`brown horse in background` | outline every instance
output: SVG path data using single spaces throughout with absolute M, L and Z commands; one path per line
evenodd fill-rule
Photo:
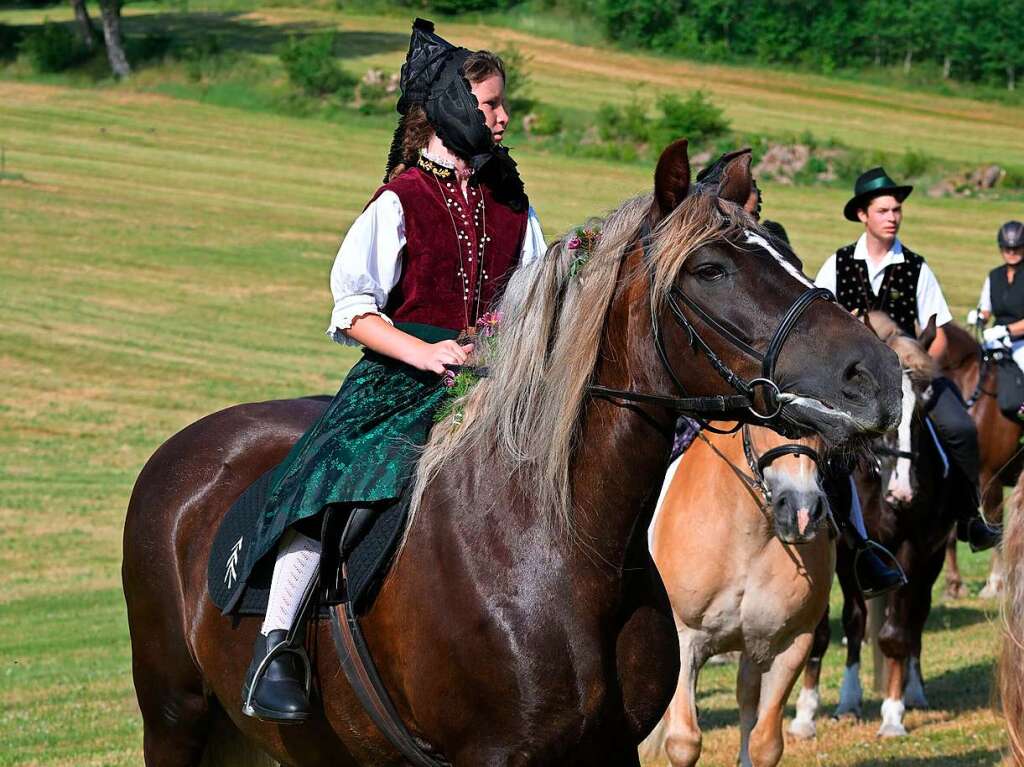
M 513 276 L 502 299 L 503 325 L 489 375 L 467 396 L 459 429 L 451 420 L 436 428 L 420 465 L 419 495 L 405 540 L 371 609 L 360 622 L 396 712 L 427 754 L 456 766 L 639 764 L 636 747 L 661 717 L 678 675 L 678 647 L 668 599 L 648 551 L 646 533 L 668 461 L 679 384 L 690 394 L 733 395 L 726 372 L 748 382 L 765 374 L 760 356 L 783 341 L 774 374 L 780 420 L 840 443 L 891 428 L 899 413 L 899 370 L 895 356 L 858 322 L 831 302 L 806 302 L 810 287 L 791 254 L 772 249 L 744 206 L 755 200 L 749 152 L 733 157 L 716 180 L 691 187 L 685 140 L 666 148 L 656 169 L 654 193 L 629 200 L 603 222 L 601 238 L 578 275 L 578 253 L 561 243 Z M 224 617 L 209 600 L 205 569 L 213 533 L 228 507 L 257 477 L 280 461 L 322 410 L 323 403 L 294 400 L 235 406 L 192 424 L 163 445 L 144 467 L 133 491 L 125 528 L 123 578 L 132 643 L 133 676 L 144 723 L 144 748 L 147 767 L 196 765 L 213 742 L 240 737 L 287 765 L 397 765 L 408 763 L 373 725 L 341 673 L 325 620 L 311 624 L 308 637 L 319 710 L 303 724 L 282 726 L 242 716 L 239 693 L 259 619 Z M 761 413 L 769 407 L 762 384 L 754 400 Z M 637 391 L 663 398 L 634 402 Z
M 904 368 L 904 414 L 899 428 L 890 434 L 875 466 L 862 461 L 854 475 L 869 536 L 894 553 L 907 576 L 909 583 L 885 597 L 885 618 L 879 633 L 879 645 L 886 659 L 889 685 L 881 707 L 882 721 L 878 734 L 882 737 L 907 735 L 902 719 L 906 708 L 927 708 L 920 663 L 924 626 L 930 611 L 932 588 L 941 571 L 947 538 L 955 523 L 955 511 L 946 503 L 945 460 L 929 424 L 924 419 L 921 396 L 936 375 L 935 365 L 925 350 L 935 335 L 933 321 L 918 340 L 903 335 L 887 316 L 870 313 L 870 324 L 897 353 Z M 842 621 L 847 642 L 847 660 L 835 716 L 861 715 L 863 693 L 860 678 L 861 649 L 865 637 L 867 613 L 864 598 L 854 579 L 852 556 L 847 547 L 839 547 L 836 570 L 844 598 Z M 822 658 L 829 645 L 829 617 L 827 613 L 819 624 L 803 684 L 809 701 L 817 702 Z
M 952 322 L 944 326 L 948 341 L 947 360 L 943 373 L 957 384 L 968 403 L 970 412 L 977 427 L 980 452 L 979 485 L 984 516 L 990 523 L 999 524 L 1003 518 L 1003 488 L 1013 487 L 1024 468 L 1024 452 L 1020 442 L 1024 429 L 1021 424 L 1004 416 L 1000 410 L 996 398 L 998 387 L 996 366 L 986 361 L 982 347 L 968 331 Z M 957 561 L 957 539 L 953 534 L 948 541 L 946 564 L 946 594 L 954 599 L 967 595 Z M 992 551 L 990 574 L 980 596 L 994 599 L 1002 590 L 1005 574 L 1000 546 Z
M 781 452 L 795 444 L 767 428 L 745 427 L 741 434 L 719 435 L 708 433 L 692 444 L 669 472 L 651 531 L 651 552 L 667 589 L 679 635 L 681 668 L 677 689 L 662 722 L 641 746 L 641 755 L 648 760 L 666 754 L 673 767 L 696 765 L 702 747 L 697 712 L 697 681 L 701 668 L 714 654 L 741 651 L 736 691 L 740 712 L 740 744 L 738 764 L 748 767 L 774 767 L 781 759 L 784 747 L 782 726 L 783 708 L 811 647 L 814 631 L 827 604 L 835 563 L 835 545 L 829 533 L 828 501 L 820 486 L 816 459 L 821 440 L 813 439 L 801 441 L 801 452 Z

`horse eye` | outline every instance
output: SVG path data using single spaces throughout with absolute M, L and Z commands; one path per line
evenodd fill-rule
M 698 266 L 695 271 L 696 276 L 702 280 L 710 282 L 720 279 L 726 275 L 726 270 L 720 265 L 708 263 Z

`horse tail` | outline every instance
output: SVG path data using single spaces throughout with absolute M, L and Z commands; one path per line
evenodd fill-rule
M 1018 480 L 1006 508 L 1006 515 L 1003 543 L 1003 554 L 1006 567 L 1006 576 L 1003 607 L 1003 642 L 998 667 L 998 683 L 1003 713 L 1006 720 L 1013 763 L 1019 767 L 1024 767 L 1024 569 L 1021 565 L 1024 561 L 1024 474 Z

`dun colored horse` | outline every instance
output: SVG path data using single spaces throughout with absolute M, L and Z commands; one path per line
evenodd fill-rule
M 835 546 L 827 532 L 828 504 L 819 482 L 816 458 L 819 440 L 805 440 L 798 447 L 768 429 L 751 427 L 729 436 L 710 434 L 693 444 L 670 471 L 652 529 L 652 554 L 668 592 L 679 634 L 681 670 L 675 694 L 662 722 L 640 748 L 642 756 L 656 758 L 663 749 L 673 767 L 696 765 L 702 747 L 696 700 L 698 673 L 713 654 L 741 651 L 737 681 L 741 741 L 738 764 L 748 767 L 772 767 L 781 760 L 784 746 L 782 727 L 783 708 L 811 647 L 814 631 L 827 604 L 835 563 Z
M 1008 565 L 1003 600 L 1003 629 L 1002 648 L 999 660 L 998 677 L 1001 709 L 1007 724 L 1012 762 L 1015 767 L 1024 767 L 1024 566 L 1024 473 L 1018 479 L 1008 504 L 1004 530 L 1003 555 Z
M 862 464 L 854 474 L 869 536 L 894 552 L 909 580 L 906 585 L 886 597 L 885 618 L 879 634 L 879 645 L 886 659 L 888 686 L 881 710 L 880 736 L 907 735 L 902 719 L 906 708 L 927 708 L 920 666 L 923 629 L 930 610 L 932 588 L 942 568 L 946 540 L 955 523 L 955 513 L 946 503 L 946 461 L 931 427 L 923 417 L 920 397 L 935 375 L 934 363 L 925 351 L 934 335 L 934 320 L 917 341 L 901 334 L 888 317 L 872 312 L 869 322 L 899 356 L 904 369 L 903 417 L 898 429 L 887 440 L 876 467 Z M 859 676 L 861 649 L 866 631 L 866 605 L 854 579 L 851 558 L 845 547 L 839 547 L 837 573 L 844 597 L 843 623 L 847 644 L 847 659 L 836 716 L 861 715 L 863 693 Z M 816 709 L 821 660 L 830 640 L 827 612 L 818 627 L 800 698 L 814 704 L 803 716 L 813 716 Z
M 489 375 L 464 400 L 461 424 L 441 422 L 420 461 L 409 529 L 374 604 L 360 622 L 379 674 L 405 727 L 432 760 L 460 766 L 639 764 L 636 747 L 659 720 L 678 677 L 678 647 L 667 595 L 649 555 L 646 534 L 667 464 L 680 395 L 743 395 L 757 411 L 839 443 L 890 429 L 899 415 L 899 368 L 894 355 L 854 318 L 814 292 L 788 251 L 779 253 L 743 206 L 755 200 L 749 153 L 736 154 L 713 180 L 691 185 L 685 140 L 667 147 L 656 168 L 654 192 L 628 201 L 604 220 L 600 239 L 584 265 L 564 241 L 510 279 L 500 306 L 504 320 Z M 255 478 L 279 462 L 325 406 L 307 399 L 236 406 L 196 421 L 160 447 L 141 472 L 130 501 L 125 529 L 123 578 L 132 643 L 133 675 L 143 719 L 147 767 L 197 765 L 211 741 L 241 737 L 287 765 L 397 765 L 409 763 L 369 720 L 341 673 L 325 620 L 308 630 L 318 713 L 306 723 L 282 726 L 242 716 L 239 695 L 258 619 L 224 617 L 209 600 L 205 571 L 212 533 L 231 504 Z M 742 407 L 730 415 L 757 418 Z
M 1020 423 L 1009 419 L 999 409 L 996 396 L 998 389 L 996 366 L 987 361 L 980 346 L 970 333 L 951 322 L 944 326 L 948 340 L 947 367 L 942 372 L 957 384 L 970 405 L 970 412 L 977 426 L 980 452 L 979 484 L 982 492 L 982 508 L 986 519 L 997 524 L 1003 519 L 1003 488 L 1014 486 L 1024 466 L 1024 454 L 1020 442 L 1024 429 Z M 951 535 L 948 544 L 946 566 L 947 594 L 954 598 L 966 595 L 956 556 L 957 539 Z M 1001 551 L 998 547 L 992 553 L 990 574 L 980 596 L 994 598 L 1001 592 L 1005 573 Z

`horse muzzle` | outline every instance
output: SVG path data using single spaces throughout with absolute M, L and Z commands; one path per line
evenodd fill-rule
M 772 506 L 775 534 L 783 543 L 800 545 L 811 542 L 819 532 L 827 515 L 828 507 L 826 497 L 820 490 L 808 491 L 786 488 L 773 495 Z

